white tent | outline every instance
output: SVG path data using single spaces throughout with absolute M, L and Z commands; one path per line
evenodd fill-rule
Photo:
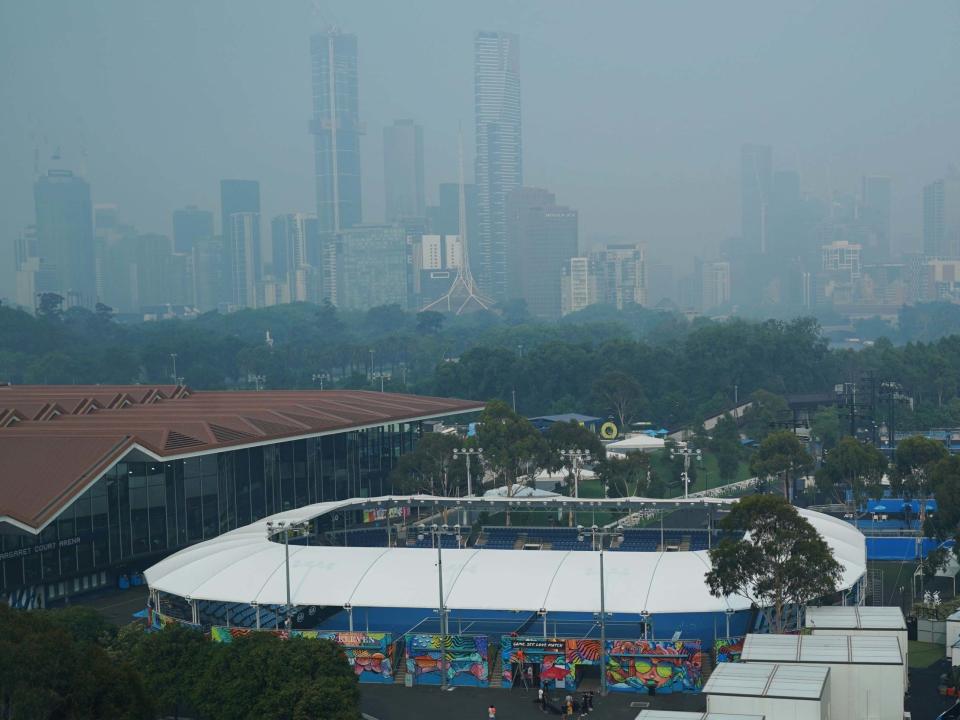
M 620 453 L 629 452 L 651 452 L 665 448 L 665 443 L 664 439 L 650 436 L 642 433 L 629 436 L 624 439 L 613 442 L 606 445 L 606 450 Z
M 377 501 L 392 503 L 446 501 L 450 498 L 389 496 L 322 503 L 280 513 L 174 553 L 145 572 L 150 589 L 199 600 L 283 605 L 286 601 L 284 546 L 267 538 L 267 521 L 299 522 Z M 444 603 L 451 609 L 507 610 L 563 612 L 597 612 L 600 604 L 599 559 L 596 552 L 487 550 L 480 548 L 443 550 Z M 290 545 L 291 599 L 296 605 L 431 608 L 437 604 L 436 552 L 430 549 Z M 689 613 L 748 609 L 749 603 L 741 597 L 714 598 L 703 580 L 711 565 L 707 551 L 681 552 L 612 552 L 604 555 L 607 611 L 618 613 Z M 824 537 L 844 569 L 840 589 L 848 589 L 862 577 L 866 567 L 864 538 L 854 526 L 812 511 L 800 510 Z M 569 509 L 570 497 L 495 497 L 465 501 L 512 505 L 529 503 L 538 508 Z M 633 500 L 655 504 L 657 499 L 590 499 L 597 508 Z M 670 505 L 729 502 L 715 499 L 670 500 Z

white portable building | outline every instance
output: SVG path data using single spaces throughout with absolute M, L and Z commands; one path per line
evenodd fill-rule
M 881 636 L 894 635 L 898 639 L 903 660 L 904 675 L 906 679 L 908 664 L 908 643 L 906 623 L 901 609 L 895 606 L 879 607 L 835 606 L 808 606 L 806 610 L 805 626 L 816 635 Z
M 759 715 L 771 720 L 829 720 L 843 716 L 831 715 L 831 691 L 829 681 L 830 668 L 826 666 L 782 665 L 771 663 L 720 663 L 714 670 L 702 690 L 707 697 L 707 712 L 713 717 L 724 714 Z
M 960 639 L 960 609 L 947 617 L 945 625 L 946 636 L 945 639 L 945 647 L 946 655 L 950 656 L 952 648 Z
M 652 710 L 643 710 L 636 716 L 635 720 L 767 720 L 763 715 L 748 715 L 721 713 L 678 711 Z
M 744 663 L 800 663 L 812 666 L 828 667 L 830 671 L 830 692 L 833 718 L 846 720 L 903 720 L 905 683 L 899 640 L 895 636 L 791 635 L 767 635 L 751 634 L 746 637 L 741 658 Z

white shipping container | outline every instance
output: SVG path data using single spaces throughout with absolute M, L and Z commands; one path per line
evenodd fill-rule
M 707 711 L 711 716 L 727 714 L 740 715 L 760 715 L 769 720 L 831 720 L 831 694 L 829 682 L 830 668 L 826 666 L 786 665 L 756 662 L 752 663 L 720 663 L 714 671 L 702 690 L 707 697 Z
M 816 635 L 885 636 L 894 634 L 898 639 L 903 660 L 905 683 L 908 682 L 908 643 L 906 623 L 902 610 L 898 607 L 820 606 L 811 606 L 806 608 L 805 626 Z
M 797 663 L 830 669 L 830 693 L 833 717 L 837 720 L 903 720 L 905 683 L 899 641 L 895 636 L 789 635 L 747 635 L 741 659 L 746 663 Z

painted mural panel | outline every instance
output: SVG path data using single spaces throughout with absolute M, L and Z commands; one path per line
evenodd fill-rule
M 714 643 L 714 651 L 716 662 L 739 662 L 742 654 L 744 642 L 744 637 L 736 638 L 717 638 Z
M 702 687 L 701 667 L 702 663 L 701 642 L 696 640 L 660 641 L 637 640 L 639 641 L 615 640 L 608 641 L 607 676 L 608 686 L 611 690 L 634 692 L 649 692 L 653 690 L 657 693 L 667 694 L 677 692 L 699 692 Z
M 567 640 L 554 638 L 524 637 L 501 636 L 502 686 L 506 688 L 512 687 L 515 671 L 527 665 L 533 665 L 539 668 L 537 675 L 541 681 L 551 685 L 566 683 L 571 673 L 571 667 L 567 659 Z
M 443 655 L 448 684 L 455 686 L 489 687 L 488 640 L 487 636 L 453 635 L 445 638 Z M 441 685 L 441 636 L 434 634 L 411 634 L 405 636 L 406 644 L 405 656 L 407 672 L 415 685 Z

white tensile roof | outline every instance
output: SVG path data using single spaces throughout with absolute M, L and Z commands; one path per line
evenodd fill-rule
M 665 439 L 653 437 L 642 433 L 629 436 L 624 439 L 612 442 L 606 445 L 607 450 L 619 452 L 639 451 L 646 452 L 657 450 L 665 447 Z
M 452 610 L 503 610 L 563 612 L 598 612 L 600 607 L 599 558 L 595 551 L 535 551 L 468 548 L 442 550 L 444 606 Z M 267 521 L 299 522 L 347 508 L 369 507 L 376 502 L 430 504 L 431 500 L 449 502 L 449 498 L 387 496 L 322 503 L 280 513 L 177 552 L 148 569 L 144 574 L 151 589 L 199 600 L 284 605 L 287 599 L 283 544 L 267 540 Z M 416 608 L 432 608 L 438 604 L 437 552 L 431 549 L 409 548 L 307 546 L 290 544 L 291 602 L 296 605 Z M 711 565 L 707 551 L 671 552 L 618 552 L 604 552 L 605 603 L 607 612 L 661 614 L 749 609 L 749 602 L 742 597 L 713 598 L 703 579 Z M 844 569 L 841 588 L 853 587 L 866 570 L 864 537 L 853 526 L 818 513 L 800 510 L 825 538 Z M 540 510 L 553 505 L 565 509 L 568 497 L 549 498 L 483 498 L 484 503 L 529 503 Z M 617 500 L 592 500 L 599 508 L 627 500 L 662 504 L 656 499 L 632 498 Z M 669 501 L 669 505 L 727 503 L 731 501 L 698 499 Z

